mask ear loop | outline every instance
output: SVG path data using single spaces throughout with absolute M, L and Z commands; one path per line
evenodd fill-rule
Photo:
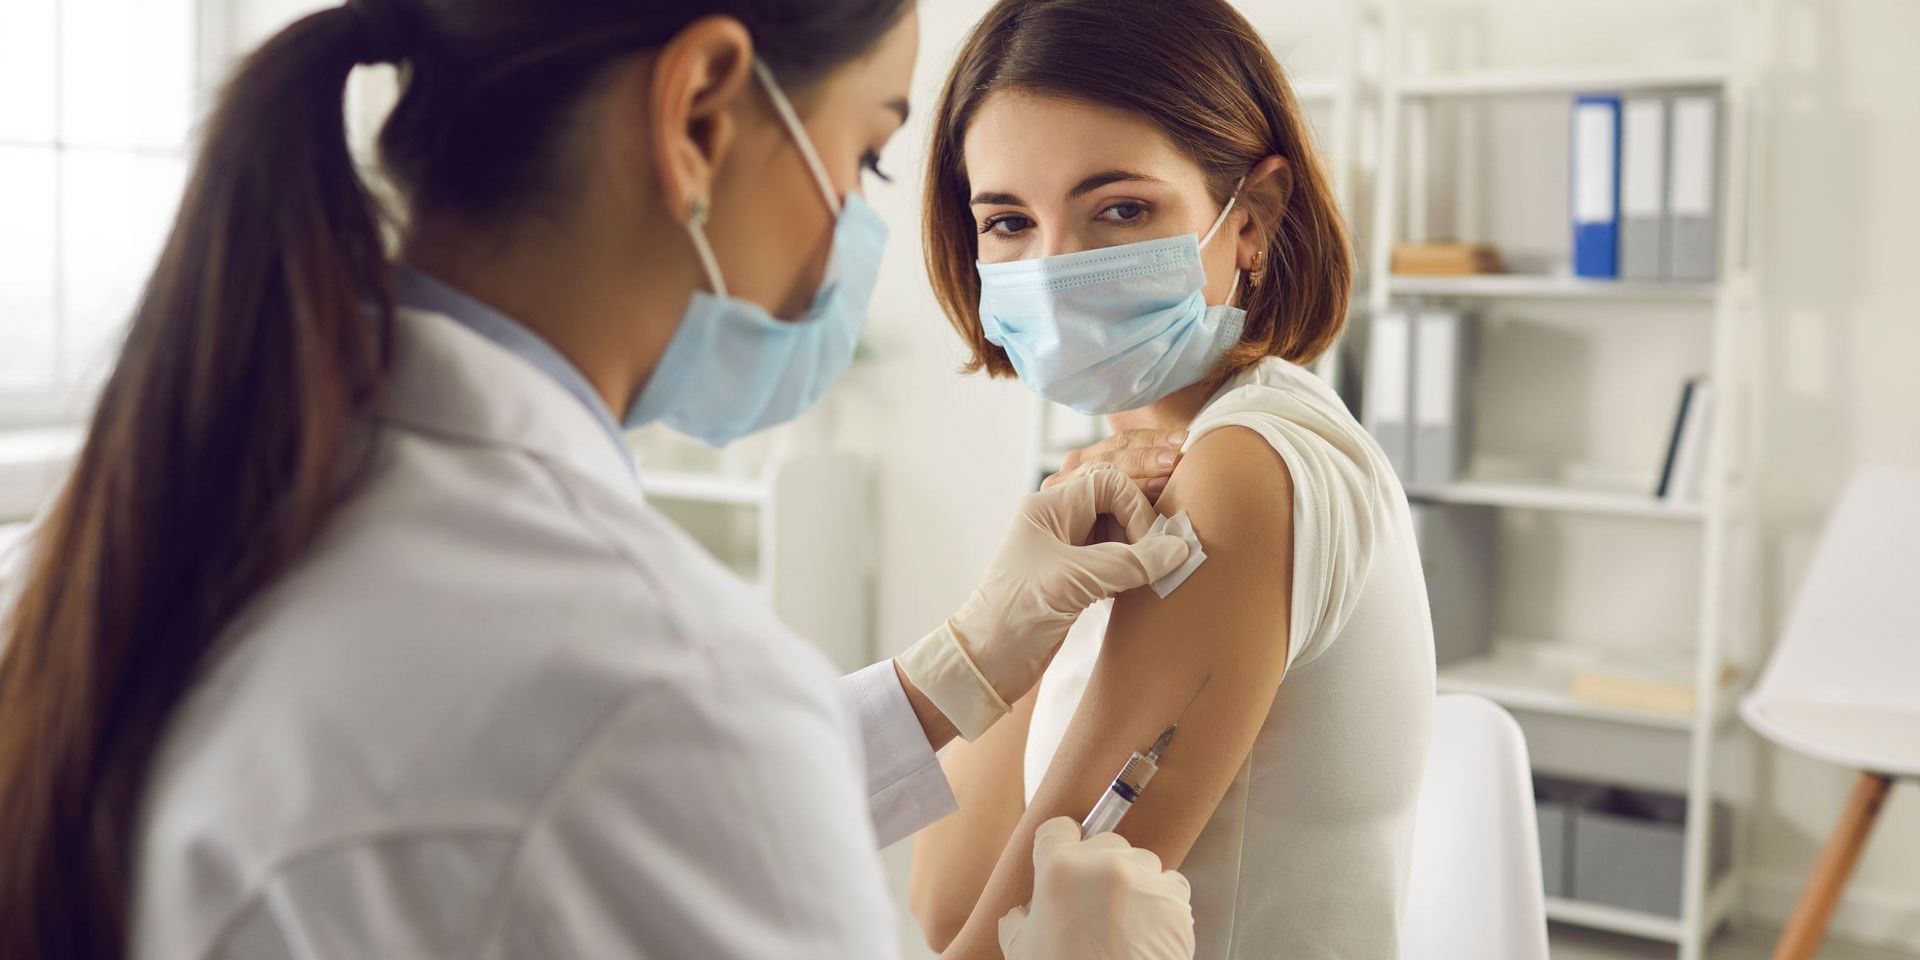
M 1237 202 L 1238 197 L 1245 181 L 1244 174 L 1236 183 L 1234 190 L 1225 206 L 1208 230 L 1200 239 L 1199 245 L 1202 249 L 1214 238 L 1226 221 Z
M 829 208 L 836 218 L 840 215 L 842 205 L 825 167 L 790 102 L 764 62 L 756 58 L 753 63 L 753 71 L 795 143 Z M 698 257 L 714 294 L 723 299 L 729 295 L 715 255 L 703 230 L 710 208 L 706 197 L 696 197 L 691 205 L 687 227 Z
M 1238 197 L 1246 179 L 1244 174 L 1236 183 L 1234 190 L 1225 206 L 1205 235 L 1200 239 L 1199 246 L 1203 249 L 1219 231 L 1224 224 L 1237 202 Z M 1236 267 L 1231 285 L 1223 304 L 1233 305 L 1241 281 L 1242 271 Z
M 797 146 L 822 193 L 831 212 L 837 217 L 841 211 L 841 199 L 797 114 L 768 67 L 757 57 L 752 65 L 756 77 L 768 95 L 775 109 Z

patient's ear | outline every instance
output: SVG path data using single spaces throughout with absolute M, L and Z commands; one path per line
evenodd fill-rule
M 1266 268 L 1265 256 L 1282 224 L 1285 211 L 1293 189 L 1293 171 L 1287 159 L 1276 154 L 1262 160 L 1249 173 L 1241 189 L 1241 205 L 1248 213 L 1239 231 L 1237 267 L 1250 272 Z

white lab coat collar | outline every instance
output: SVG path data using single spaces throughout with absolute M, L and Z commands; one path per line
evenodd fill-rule
M 616 490 L 640 496 L 639 484 L 630 464 L 581 402 L 530 362 L 442 314 L 403 307 L 396 312 L 393 364 L 379 415 L 385 420 L 446 436 L 523 450 L 551 464 L 562 465 Z

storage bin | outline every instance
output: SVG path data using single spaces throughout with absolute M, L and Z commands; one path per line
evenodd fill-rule
M 1611 789 L 1598 801 L 1573 812 L 1570 894 L 1576 900 L 1676 918 L 1680 916 L 1684 864 L 1686 799 L 1678 796 Z M 1724 805 L 1715 805 L 1709 860 L 1710 879 L 1723 874 L 1730 860 L 1730 815 Z
M 1571 813 L 1567 804 L 1553 800 L 1536 799 L 1536 811 L 1545 895 L 1549 897 L 1559 898 L 1567 896 Z
M 1560 898 L 1570 896 L 1570 877 L 1572 857 L 1572 817 L 1581 806 L 1598 801 L 1605 793 L 1605 788 L 1580 782 L 1536 775 L 1534 779 L 1534 792 L 1545 895 Z

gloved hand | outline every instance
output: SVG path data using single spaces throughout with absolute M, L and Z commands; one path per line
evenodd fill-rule
M 999 921 L 998 938 L 1005 960 L 1193 960 L 1195 938 L 1188 880 L 1176 871 L 1163 870 L 1157 855 L 1134 847 L 1112 832 L 1081 841 L 1077 822 L 1060 816 L 1040 825 L 1034 840 L 1035 885 L 1029 908 L 1016 908 Z
M 1096 463 L 1074 478 L 1024 497 L 1017 519 L 983 580 L 959 611 L 895 660 L 903 674 L 943 712 L 963 738 L 974 740 L 1036 683 L 1076 618 L 1093 602 L 1151 583 L 1179 567 L 1187 559 L 1188 547 L 1178 536 L 1145 536 L 1158 514 L 1143 493 L 1125 474 L 1106 463 Z M 1087 543 L 1098 517 L 1111 516 L 1125 532 L 1127 542 Z

